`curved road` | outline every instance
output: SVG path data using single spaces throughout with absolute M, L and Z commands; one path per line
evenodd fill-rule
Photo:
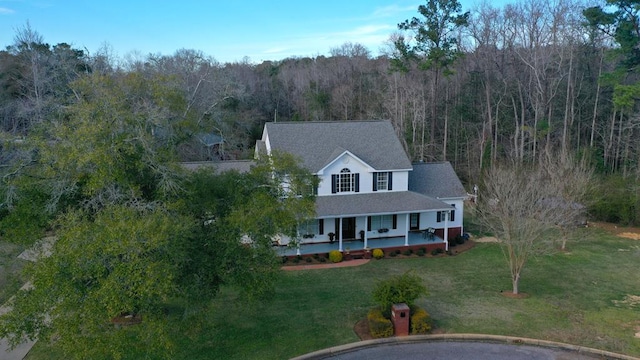
M 436 342 L 383 344 L 371 347 L 356 349 L 352 352 L 336 354 L 326 357 L 335 360 L 386 360 L 391 359 L 414 360 L 443 360 L 447 359 L 466 360 L 589 360 L 602 359 L 602 357 L 563 350 L 525 345 L 517 345 L 490 343 L 443 341 Z

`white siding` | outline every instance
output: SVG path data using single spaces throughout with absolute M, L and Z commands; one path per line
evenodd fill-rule
M 335 195 L 341 194 L 332 194 L 332 190 L 331 175 L 335 174 L 339 174 L 341 170 L 347 168 L 352 173 L 358 173 L 360 181 L 359 184 L 359 193 L 369 193 L 373 192 L 373 173 L 377 172 L 356 158 L 348 154 L 344 154 L 323 170 L 320 180 L 318 191 L 318 196 Z M 392 176 L 392 191 L 408 191 L 408 171 L 395 171 Z
M 342 169 L 349 169 L 352 174 L 360 174 L 360 192 L 365 192 L 365 183 L 366 175 L 369 171 L 369 167 L 356 158 L 348 154 L 344 154 L 330 165 L 324 169 L 323 174 L 320 178 L 320 182 L 318 190 L 318 196 L 332 195 L 332 191 L 331 174 L 339 174 Z M 369 188 L 372 186 L 369 183 Z M 373 181 L 369 179 L 369 182 Z M 352 192 L 347 194 L 353 194 Z

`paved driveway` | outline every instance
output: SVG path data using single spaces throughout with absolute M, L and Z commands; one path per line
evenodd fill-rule
M 588 360 L 603 359 L 601 357 L 562 350 L 524 345 L 516 345 L 489 343 L 467 342 L 450 342 L 433 342 L 398 344 L 387 344 L 359 349 L 353 352 L 335 354 L 329 358 L 333 360 L 387 360 L 391 359 L 414 360 L 454 360 L 577 360 Z

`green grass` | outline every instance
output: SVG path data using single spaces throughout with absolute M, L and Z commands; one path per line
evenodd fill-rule
M 522 275 L 520 291 L 530 296 L 524 299 L 514 299 L 502 296 L 500 291 L 511 291 L 509 272 L 500 249 L 496 244 L 477 244 L 475 248 L 456 256 L 439 258 L 385 259 L 371 262 L 360 267 L 284 272 L 279 280 L 273 301 L 255 304 L 237 303 L 235 293 L 227 288 L 213 302 L 212 311 L 202 314 L 200 324 L 176 324 L 175 336 L 179 349 L 174 358 L 205 359 L 285 359 L 324 348 L 359 341 L 352 328 L 373 305 L 370 292 L 376 280 L 412 269 L 424 279 L 431 295 L 417 302 L 431 314 L 437 328 L 448 333 L 484 333 L 528 337 L 581 345 L 640 357 L 640 341 L 633 336 L 640 328 L 640 309 L 626 304 L 615 304 L 627 295 L 640 295 L 640 241 L 622 239 L 591 229 L 585 229 L 581 241 L 567 244 L 570 252 L 531 258 Z M 50 359 L 55 350 L 38 343 L 28 359 Z

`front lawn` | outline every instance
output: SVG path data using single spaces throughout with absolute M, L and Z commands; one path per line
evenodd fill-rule
M 417 304 L 429 311 L 435 322 L 436 331 L 452 333 L 484 333 L 528 337 L 581 345 L 640 357 L 640 339 L 633 337 L 640 329 L 640 305 L 629 300 L 629 296 L 640 296 L 640 241 L 616 237 L 595 229 L 585 229 L 582 242 L 567 244 L 570 251 L 531 259 L 524 271 L 519 290 L 530 295 L 524 299 L 514 299 L 501 295 L 501 291 L 511 291 L 509 272 L 499 247 L 495 244 L 483 243 L 460 255 L 440 258 L 382 259 L 357 267 L 283 272 L 272 302 L 253 304 L 236 303 L 236 294 L 228 288 L 215 299 L 211 312 L 202 315 L 202 322 L 196 325 L 176 323 L 175 338 L 178 342 L 178 352 L 172 357 L 185 359 L 285 359 L 324 348 L 359 341 L 352 329 L 372 305 L 371 291 L 376 279 L 413 270 L 423 278 L 431 293 Z M 55 350 L 38 343 L 28 359 L 50 359 Z

